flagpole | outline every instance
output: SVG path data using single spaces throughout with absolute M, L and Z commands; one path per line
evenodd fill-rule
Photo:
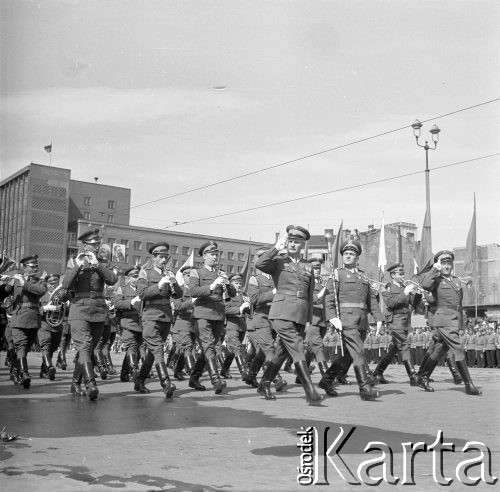
M 50 146 L 49 161 L 49 166 L 53 165 L 51 164 L 52 158 L 52 142 L 51 140 Z

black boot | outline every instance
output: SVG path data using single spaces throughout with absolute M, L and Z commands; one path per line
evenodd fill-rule
M 19 359 L 17 359 L 17 355 L 14 351 L 14 357 L 11 361 L 10 372 L 10 376 L 11 382 L 12 380 L 15 385 L 19 385 L 21 381 L 21 378 L 19 368 Z
M 200 391 L 205 391 L 206 387 L 199 382 L 200 376 L 201 378 L 206 363 L 205 358 L 202 353 L 195 362 L 193 355 L 190 354 L 186 359 L 188 367 L 192 366 L 190 373 L 190 378 L 188 384 L 190 388 Z
M 410 384 L 410 386 L 417 386 L 417 380 L 418 380 L 416 372 L 411 360 L 407 360 L 403 361 L 405 368 L 409 378 Z
M 476 387 L 472 382 L 470 374 L 467 366 L 464 360 L 455 362 L 460 375 L 462 378 L 465 385 L 465 392 L 469 395 L 473 395 L 477 396 L 482 395 L 481 389 Z
M 417 374 L 420 374 L 422 368 L 426 363 L 430 356 L 430 352 L 428 351 L 425 352 L 420 365 L 419 370 Z M 430 375 L 428 378 L 428 382 L 434 382 L 434 380 L 430 378 Z
M 15 350 L 16 349 L 10 348 L 7 351 L 5 362 L 5 366 L 11 368 L 14 364 L 17 358 L 17 356 Z
M 279 372 L 278 373 L 274 380 L 273 381 L 275 388 L 276 392 L 281 392 L 287 385 L 287 381 L 283 379 Z
M 453 354 L 449 352 L 446 357 L 446 363 L 452 375 L 454 382 L 455 385 L 459 385 L 463 383 L 463 381 L 458 371 L 454 356 Z
M 291 366 L 293 361 L 291 357 L 289 356 L 286 360 L 283 370 L 286 372 L 291 373 L 293 372 Z
M 261 349 L 257 354 L 255 354 L 248 368 L 247 376 L 243 379 L 246 384 L 255 388 L 258 388 L 259 384 L 257 380 L 257 375 L 265 360 L 265 356 Z
M 166 360 L 166 366 L 172 368 L 173 366 L 172 362 L 173 358 L 176 353 L 176 343 L 173 343 L 167 355 Z
M 379 362 L 373 373 L 373 384 L 388 384 L 389 382 L 384 378 L 383 374 L 394 357 L 394 352 L 389 351 Z M 395 345 L 391 345 L 391 350 L 393 346 Z M 397 354 L 397 347 L 395 352 Z
M 217 363 L 215 358 L 211 358 L 207 360 L 207 367 L 213 387 L 216 394 L 220 394 L 225 389 L 227 385 L 225 381 L 222 381 L 220 377 L 218 372 Z
M 97 400 L 99 392 L 95 379 L 94 367 L 91 361 L 89 361 L 84 363 L 80 363 L 81 368 L 85 384 L 86 389 L 86 393 L 89 398 L 89 400 L 93 401 Z
M 338 395 L 334 388 L 335 387 L 334 383 L 335 379 L 330 377 L 329 378 L 328 367 L 326 362 L 318 362 L 318 366 L 322 377 L 318 385 L 322 389 L 330 396 L 334 397 Z
M 47 378 L 47 369 L 42 357 L 42 363 L 40 367 L 40 371 L 39 375 L 40 379 L 44 379 Z
M 225 357 L 221 365 L 220 376 L 225 379 L 232 379 L 232 377 L 230 373 L 230 368 L 233 361 L 235 357 L 235 354 L 228 352 Z
M 56 367 L 62 369 L 62 354 L 60 350 L 59 349 L 57 356 L 56 363 Z
M 154 355 L 148 350 L 143 360 L 143 363 L 140 369 L 135 373 L 134 384 L 134 391 L 144 394 L 150 393 L 150 390 L 145 386 L 145 382 L 151 370 L 152 366 L 154 362 Z M 135 354 L 129 354 L 129 357 L 133 356 L 136 358 Z
M 128 360 L 128 366 L 130 371 L 130 375 L 132 380 L 135 380 L 139 371 L 139 363 L 137 354 L 132 352 L 128 352 L 126 356 Z M 141 361 L 143 364 L 145 359 L 141 359 Z M 148 376 L 151 377 L 150 373 Z M 152 367 L 151 365 L 150 372 Z
M 167 369 L 166 363 L 162 361 L 162 362 L 158 363 L 155 365 L 158 376 L 160 380 L 160 383 L 164 391 L 166 398 L 171 398 L 176 390 L 176 386 L 171 382 Z
M 179 353 L 176 363 L 174 367 L 174 376 L 177 380 L 182 381 L 186 380 L 185 379 L 183 372 L 184 362 L 185 364 L 185 358 L 183 353 Z
M 430 377 L 438 362 L 433 360 L 429 356 L 422 365 L 421 365 L 417 374 L 417 385 L 423 389 L 428 392 L 434 392 L 434 390 L 429 384 L 431 380 Z
M 107 355 L 103 355 L 104 362 L 107 369 L 107 373 L 110 375 L 115 375 L 116 373 L 116 371 L 112 362 L 111 358 L 111 354 Z
M 312 382 L 310 373 L 309 372 L 309 368 L 306 361 L 302 359 L 302 361 L 295 362 L 295 366 L 297 374 L 302 382 L 306 396 L 307 401 L 309 405 L 316 406 L 320 405 L 322 400 L 321 395 L 317 391 Z
M 52 381 L 55 380 L 56 370 L 52 363 L 52 360 L 46 355 L 45 355 L 41 357 L 46 368 L 48 378 Z
M 123 360 L 120 372 L 120 381 L 123 382 L 130 382 L 131 379 L 130 374 L 130 370 L 128 354 L 127 353 L 123 359 Z
M 360 396 L 361 400 L 370 401 L 375 400 L 380 394 L 373 388 L 371 386 L 368 381 L 368 377 L 366 371 L 366 365 L 362 365 L 356 366 L 355 364 L 354 369 L 359 388 Z
M 23 386 L 25 389 L 29 389 L 31 382 L 30 376 L 29 375 L 27 359 L 26 357 L 22 357 L 19 362 L 20 368 L 21 378 L 20 382 Z
M 265 368 L 262 378 L 258 386 L 257 392 L 263 396 L 267 400 L 276 400 L 276 397 L 272 394 L 270 386 L 272 381 L 274 380 L 279 371 L 280 366 L 270 361 Z
M 74 369 L 72 383 L 70 389 L 71 393 L 76 396 L 86 396 L 86 390 L 81 388 L 82 378 L 82 370 L 81 365 L 77 362 Z
M 107 368 L 104 358 L 103 354 L 100 352 L 94 352 L 95 359 L 97 367 L 97 371 L 98 371 L 102 380 L 106 380 L 108 375 Z
M 244 381 L 248 375 L 247 369 L 245 364 L 241 355 L 236 355 L 235 358 L 236 363 L 242 380 Z

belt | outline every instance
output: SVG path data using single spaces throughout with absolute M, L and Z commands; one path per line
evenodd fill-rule
M 277 290 L 276 294 L 288 295 L 303 299 L 307 298 L 307 295 L 301 290 L 297 291 L 293 291 Z
M 339 306 L 341 308 L 354 308 L 367 309 L 367 305 L 364 303 L 340 303 Z
M 171 308 L 170 303 L 167 299 L 163 300 L 145 300 L 144 303 L 144 307 L 157 306 L 162 307 L 166 307 Z
M 74 298 L 77 299 L 87 298 L 94 299 L 104 299 L 104 296 L 102 292 L 90 291 L 92 292 L 76 292 Z
M 460 311 L 462 310 L 462 306 L 460 305 L 456 305 L 458 306 L 438 306 L 437 310 L 442 310 L 447 311 L 445 310 L 452 311 Z
M 37 303 L 27 302 L 22 302 L 24 303 L 17 304 L 16 307 L 22 307 L 33 308 L 37 308 L 41 306 Z
M 397 310 L 391 312 L 394 314 L 408 314 L 409 310 L 407 309 L 401 309 L 403 310 Z

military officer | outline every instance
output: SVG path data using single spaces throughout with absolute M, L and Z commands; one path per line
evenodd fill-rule
M 411 360 L 410 349 L 408 341 L 408 333 L 410 329 L 411 316 L 412 310 L 422 301 L 422 294 L 418 292 L 415 284 L 411 283 L 405 286 L 404 273 L 404 265 L 398 262 L 389 266 L 387 271 L 392 279 L 381 293 L 388 313 L 386 319 L 391 333 L 392 343 L 387 354 L 379 363 L 374 371 L 374 375 L 375 381 L 383 384 L 388 383 L 382 375 L 394 357 L 396 353 L 401 352 L 402 356 L 402 360 L 410 381 L 410 385 L 416 386 L 416 374 L 415 369 Z
M 104 285 L 113 285 L 117 280 L 115 274 L 106 265 L 108 261 L 97 259 L 101 241 L 98 228 L 86 232 L 79 236 L 83 249 L 74 259 L 69 259 L 68 268 L 63 278 L 62 289 L 73 291 L 68 319 L 71 325 L 72 338 L 77 352 L 78 359 L 75 365 L 71 390 L 74 395 L 88 396 L 90 400 L 96 400 L 99 392 L 96 384 L 92 356 L 93 351 L 102 335 L 107 308 L 104 296 Z M 82 376 L 84 380 L 86 391 L 81 388 Z
M 366 331 L 369 327 L 368 320 L 368 313 L 371 313 L 377 323 L 377 331 L 381 328 L 383 317 L 375 293 L 372 289 L 369 280 L 363 272 L 356 267 L 362 250 L 360 242 L 356 240 L 348 240 L 341 245 L 340 250 L 342 256 L 344 267 L 335 270 L 335 288 L 327 293 L 325 299 L 327 319 L 341 332 L 345 351 L 344 355 L 335 359 L 323 379 L 333 380 L 338 373 L 352 361 L 362 400 L 375 400 L 379 394 L 369 384 L 366 371 L 367 365 L 364 355 L 364 348 L 363 341 L 366 336 Z
M 269 318 L 279 339 L 274 358 L 264 372 L 260 386 L 260 393 L 269 399 L 270 385 L 276 376 L 287 352 L 291 355 L 294 362 L 297 374 L 303 385 L 307 400 L 310 405 L 319 405 L 322 399 L 312 382 L 306 362 L 302 333 L 307 322 L 312 322 L 313 308 L 314 276 L 310 264 L 302 258 L 301 254 L 306 242 L 310 237 L 309 231 L 301 226 L 289 225 L 286 229 L 287 234 L 278 239 L 274 247 L 267 251 L 263 252 L 256 262 L 256 268 L 272 276 L 276 289 L 269 313 Z M 282 256 L 278 253 L 286 248 L 286 255 Z
M 19 381 L 25 389 L 30 388 L 31 380 L 29 373 L 27 359 L 27 354 L 30 348 L 36 340 L 37 331 L 40 327 L 41 322 L 41 318 L 39 310 L 40 306 L 40 298 L 46 293 L 47 289 L 46 282 L 37 275 L 39 263 L 38 262 L 38 255 L 31 255 L 20 260 L 20 264 L 23 269 L 23 273 L 14 275 L 7 285 L 5 289 L 7 293 L 12 293 L 13 299 L 13 309 L 10 324 L 14 344 L 17 356 L 17 372 L 14 368 L 15 375 L 14 382 Z
M 220 394 L 226 387 L 226 382 L 221 380 L 216 359 L 216 344 L 220 343 L 221 335 L 224 329 L 225 313 L 224 299 L 236 295 L 236 290 L 226 277 L 219 274 L 219 250 L 216 241 L 207 241 L 200 246 L 198 255 L 204 259 L 204 265 L 199 268 L 193 268 L 190 273 L 189 286 L 190 295 L 196 299 L 192 316 L 195 321 L 201 346 L 205 356 L 212 385 L 216 394 Z
M 467 395 L 482 395 L 481 390 L 475 387 L 472 382 L 465 360 L 464 353 L 460 343 L 458 332 L 461 327 L 462 317 L 462 303 L 463 293 L 461 283 L 458 277 L 452 275 L 454 256 L 453 252 L 445 250 L 434 255 L 434 264 L 431 270 L 424 275 L 421 283 L 422 287 L 431 293 L 436 303 L 436 308 L 433 318 L 433 323 L 438 341 L 433 352 L 421 367 L 421 375 L 418 379 L 418 384 L 428 391 L 432 391 L 427 378 L 432 372 L 441 357 L 449 350 L 453 353 L 459 373 L 463 380 Z
M 140 381 L 141 392 L 149 392 L 144 384 L 154 363 L 162 387 L 167 398 L 172 397 L 176 387 L 170 380 L 164 357 L 164 344 L 168 336 L 173 318 L 170 299 L 182 297 L 182 290 L 175 279 L 175 275 L 167 269 L 169 245 L 166 241 L 152 245 L 149 249 L 152 259 L 149 265 L 145 265 L 140 271 L 137 286 L 137 294 L 143 302 L 142 317 L 143 336 L 147 349 L 143 364 L 136 378 L 136 382 Z

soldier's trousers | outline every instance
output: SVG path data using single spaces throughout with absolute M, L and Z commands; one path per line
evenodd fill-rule
M 38 338 L 40 347 L 43 355 L 49 356 L 49 359 L 52 358 L 54 352 L 57 351 L 61 342 L 62 335 L 62 331 L 50 331 L 46 323 L 42 321 L 42 325 L 38 332 Z
M 95 348 L 95 352 L 100 353 L 104 355 L 109 355 L 110 340 L 111 330 L 111 325 L 105 323 L 102 334 Z
M 292 358 L 293 362 L 305 361 L 305 350 L 303 338 L 304 325 L 301 325 L 292 321 L 277 319 L 271 320 L 273 329 L 276 333 L 278 338 L 278 342 L 273 360 L 273 362 L 278 364 L 286 358 L 287 352 Z
M 402 361 L 411 361 L 410 347 L 407 340 L 408 330 L 397 329 L 393 329 L 391 332 L 392 340 L 394 344 L 400 352 Z
M 148 349 L 153 353 L 155 365 L 164 362 L 164 344 L 166 341 L 170 331 L 171 323 L 157 320 L 148 320 L 142 319 L 143 333 L 143 339 Z
M 244 339 L 245 335 L 245 331 L 240 331 L 232 327 L 226 327 L 226 333 L 225 337 L 226 343 L 226 347 L 229 352 L 237 356 L 242 355 L 242 343 Z
M 143 342 L 143 338 L 142 331 L 135 331 L 124 328 L 122 332 L 121 340 L 125 349 L 127 354 L 133 354 L 137 356 L 139 353 L 139 348 Z
M 274 343 L 275 339 L 275 334 L 274 336 L 270 326 L 268 327 L 264 327 L 258 328 L 254 330 L 248 330 L 247 333 L 248 338 L 255 348 L 257 353 L 259 352 L 259 348 L 264 353 L 266 361 L 270 361 L 273 359 L 275 351 Z
M 83 364 L 92 360 L 92 355 L 102 335 L 104 328 L 104 322 L 88 322 L 90 321 L 71 319 L 71 328 L 73 343 L 79 355 L 79 362 Z
M 224 330 L 224 322 L 221 320 L 217 320 L 195 319 L 195 328 L 198 332 L 199 341 L 207 361 L 216 357 L 216 345 L 221 343 L 221 337 Z
M 495 368 L 496 363 L 495 356 L 495 349 L 491 350 L 486 350 L 485 355 L 486 353 L 486 360 L 487 362 L 486 367 L 489 368 Z
M 344 353 L 343 362 L 346 362 L 352 358 L 352 362 L 354 366 L 361 366 L 369 362 L 365 359 L 364 340 L 366 337 L 366 331 L 361 331 L 356 327 L 351 328 L 343 327 L 342 334 L 342 341 L 344 348 Z
M 438 361 L 449 350 L 451 351 L 457 362 L 463 361 L 465 358 L 464 351 L 462 347 L 458 332 L 458 327 L 452 326 L 454 327 L 436 327 L 436 331 L 435 338 L 436 342 L 433 351 L 430 356 L 431 360 Z
M 18 358 L 26 357 L 29 350 L 31 346 L 35 343 L 38 329 L 36 328 L 29 328 L 31 329 L 12 327 L 12 336 L 14 345 Z
M 315 325 L 309 325 L 306 330 L 306 335 L 305 340 L 306 348 L 309 353 L 313 354 L 317 362 L 326 362 L 323 340 L 326 333 L 326 327 L 323 327 Z
M 482 350 L 476 350 L 475 352 L 476 366 L 479 368 L 483 368 L 484 366 L 484 361 L 483 354 Z

